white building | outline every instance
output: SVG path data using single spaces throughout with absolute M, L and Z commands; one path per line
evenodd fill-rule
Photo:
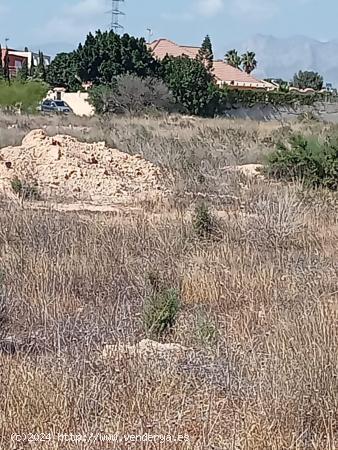
M 27 58 L 28 68 L 29 70 L 31 67 L 33 61 L 34 66 L 37 66 L 39 62 L 39 54 L 34 52 L 29 51 L 27 52 L 23 51 L 11 50 L 10 49 L 9 54 L 19 56 L 26 58 Z M 45 66 L 49 66 L 51 62 L 51 57 L 46 55 L 44 55 L 44 60 Z

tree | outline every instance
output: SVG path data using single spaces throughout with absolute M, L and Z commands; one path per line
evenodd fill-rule
M 241 62 L 241 58 L 238 54 L 237 50 L 233 49 L 227 52 L 224 59 L 226 63 L 233 67 L 238 68 L 239 70 L 242 60 Z
M 8 48 L 6 47 L 4 58 L 3 74 L 5 81 L 6 79 L 9 83 L 10 81 L 10 68 L 9 66 L 10 62 Z
M 25 81 L 27 80 L 29 75 L 28 64 L 28 63 L 26 58 L 23 63 L 21 68 L 19 70 L 17 74 L 17 79 L 19 79 L 21 81 Z
M 2 48 L 0 43 L 0 80 L 4 78 L 3 60 L 2 55 Z
M 38 64 L 35 69 L 34 71 L 33 78 L 37 80 L 44 81 L 46 81 L 46 70 L 43 52 L 39 51 L 38 58 Z
M 156 60 L 148 49 L 145 40 L 136 38 L 125 34 L 121 36 L 113 32 L 102 32 L 98 30 L 95 35 L 89 33 L 83 45 L 81 43 L 77 50 L 69 54 L 61 54 L 56 57 L 48 71 L 48 80 L 50 84 L 64 86 L 71 90 L 74 90 L 74 85 L 81 86 L 82 82 L 91 82 L 95 85 L 106 84 L 110 85 L 117 75 L 132 74 L 142 78 L 155 76 L 159 73 L 160 67 L 160 62 Z M 66 68 L 69 63 L 69 70 Z
M 208 71 L 212 71 L 213 65 L 213 58 L 214 58 L 211 40 L 209 36 L 210 35 L 207 35 L 204 40 L 201 47 L 198 52 L 197 59 L 204 64 Z
M 312 71 L 300 71 L 294 75 L 293 82 L 293 86 L 297 88 L 302 89 L 310 88 L 318 91 L 322 89 L 323 87 L 323 77 L 316 72 Z
M 103 32 L 99 31 L 93 36 L 90 32 L 87 37 L 84 46 L 80 45 L 77 51 L 78 63 L 78 73 L 81 79 L 86 82 L 90 81 L 96 84 L 109 84 L 116 76 L 124 74 L 133 74 L 140 77 L 154 76 L 158 73 L 160 64 L 152 55 L 148 49 L 145 40 L 133 37 L 126 34 L 120 36 L 112 31 L 108 32 Z
M 185 56 L 175 57 L 166 56 L 162 62 L 162 74 L 165 82 L 173 94 L 177 102 L 185 108 L 190 114 L 206 116 L 211 116 L 215 113 L 218 103 L 218 99 L 219 91 L 218 87 L 214 84 L 212 75 L 201 62 L 196 59 L 191 59 Z
M 53 87 L 63 87 L 70 91 L 78 91 L 81 87 L 81 81 L 77 73 L 78 64 L 76 52 L 70 53 L 61 53 L 56 56 L 48 68 L 46 76 L 46 81 Z
M 35 66 L 33 52 L 31 55 L 30 67 L 29 72 L 29 76 L 32 77 L 34 76 L 35 70 Z
M 248 74 L 249 74 L 254 70 L 255 70 L 257 66 L 257 62 L 255 53 L 250 51 L 247 51 L 247 52 L 243 54 L 241 58 L 244 71 Z

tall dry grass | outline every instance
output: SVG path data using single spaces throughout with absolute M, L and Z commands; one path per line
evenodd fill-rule
M 20 145 L 23 137 L 32 129 L 43 128 L 49 135 L 68 134 L 82 141 L 94 142 L 103 141 L 110 147 L 119 149 L 131 154 L 140 154 L 149 160 L 172 171 L 176 178 L 175 189 L 180 192 L 185 191 L 199 192 L 208 195 L 224 193 L 228 185 L 224 171 L 225 167 L 233 164 L 262 163 L 275 144 L 281 140 L 287 140 L 292 133 L 337 134 L 337 126 L 310 121 L 306 122 L 258 122 L 241 120 L 203 119 L 171 115 L 138 117 L 121 116 L 103 117 L 51 116 L 47 115 L 17 116 L 0 113 L 0 148 L 11 145 Z
M 10 440 L 12 433 L 100 433 L 189 435 L 189 442 L 166 444 L 162 448 L 184 449 L 305 450 L 309 449 L 332 450 L 337 447 L 338 431 L 338 356 L 337 351 L 338 221 L 336 196 L 323 192 L 304 192 L 301 186 L 287 186 L 223 174 L 221 166 L 231 153 L 228 148 L 220 149 L 218 160 L 216 147 L 228 138 L 220 131 L 213 149 L 209 140 L 213 135 L 209 127 L 241 128 L 242 124 L 198 121 L 179 126 L 179 140 L 185 158 L 194 166 L 206 168 L 203 192 L 198 185 L 189 184 L 191 171 L 182 169 L 179 155 L 168 151 L 164 142 L 172 142 L 176 127 L 166 120 L 153 123 L 137 118 L 140 137 L 134 122 L 125 120 L 125 150 L 147 153 L 174 168 L 177 183 L 185 183 L 180 196 L 162 204 L 145 203 L 138 209 L 128 209 L 113 213 L 60 212 L 2 201 L 0 218 L 0 252 L 7 322 L 3 321 L 3 335 L 16 337 L 17 351 L 14 355 L 0 354 L 0 448 L 82 449 L 161 448 L 148 442 L 133 444 L 44 442 L 19 445 Z M 179 290 L 182 308 L 173 329 L 162 337 L 163 342 L 178 342 L 191 350 L 177 362 L 101 357 L 105 344 L 135 343 L 146 336 L 142 321 L 143 302 L 149 293 L 149 273 L 154 273 L 169 286 Z M 198 193 L 210 194 L 209 205 L 217 221 L 217 238 L 201 239 L 195 234 L 192 223 L 192 212 L 198 200 Z M 265 132 L 272 138 L 268 123 L 260 130 L 258 147 Z M 184 194 L 186 187 L 196 186 L 195 197 Z M 119 136 L 121 148 L 123 128 L 111 131 Z M 204 133 L 197 144 L 190 141 L 199 133 Z
M 9 322 L 7 332 L 21 342 L 17 356 L 2 356 L 0 393 L 3 410 L 1 420 L 2 448 L 10 448 L 10 434 L 22 432 L 104 432 L 189 434 L 193 442 L 182 448 L 334 448 L 337 430 L 337 373 L 336 330 L 337 269 L 334 251 L 337 247 L 338 232 L 336 219 L 324 220 L 309 206 L 290 205 L 297 217 L 284 214 L 285 199 L 296 201 L 287 190 L 279 200 L 270 196 L 267 188 L 265 199 L 272 223 L 282 224 L 281 228 L 264 227 L 265 211 L 256 213 L 253 223 L 248 213 L 231 208 L 226 219 L 221 217 L 222 238 L 214 242 L 201 242 L 194 236 L 189 214 L 170 212 L 154 222 L 152 214 L 135 212 L 132 216 L 96 216 L 25 210 L 5 206 L 1 218 L 2 269 L 4 274 Z M 104 343 L 134 342 L 142 338 L 142 305 L 147 292 L 147 273 L 156 270 L 171 286 L 180 288 L 183 308 L 175 327 L 165 340 L 178 342 L 193 349 L 193 356 L 174 367 L 155 366 L 126 361 L 102 360 L 100 356 Z M 216 330 L 215 338 L 210 341 L 208 332 L 211 326 Z M 330 228 L 330 239 L 322 232 Z

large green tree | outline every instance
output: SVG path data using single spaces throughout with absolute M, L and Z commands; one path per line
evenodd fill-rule
M 77 55 L 75 51 L 70 53 L 61 53 L 56 56 L 48 68 L 46 78 L 47 82 L 51 85 L 55 87 L 63 87 L 71 91 L 78 91 L 81 87 L 81 81 L 77 73 L 78 67 Z
M 241 57 L 235 49 L 232 49 L 227 52 L 224 59 L 226 63 L 233 67 L 238 68 L 240 68 L 241 62 L 242 62 Z
M 185 56 L 175 57 L 166 56 L 162 63 L 162 71 L 163 79 L 173 94 L 177 102 L 183 106 L 190 114 L 206 116 L 210 116 L 214 115 L 218 102 L 218 98 L 219 90 L 213 81 L 213 76 L 199 60 L 195 59 L 191 59 Z
M 96 31 L 95 35 L 89 33 L 83 45 L 81 43 L 77 50 L 71 54 L 71 73 L 65 72 L 64 63 L 67 57 L 63 54 L 60 58 L 56 57 L 51 66 L 48 76 L 48 80 L 50 84 L 55 85 L 60 84 L 60 80 L 63 80 L 62 85 L 70 89 L 74 82 L 63 79 L 69 76 L 73 81 L 75 76 L 81 82 L 91 82 L 96 85 L 103 84 L 111 84 L 116 76 L 126 74 L 131 74 L 140 77 L 145 77 L 157 75 L 161 64 L 155 59 L 147 48 L 145 40 L 133 37 L 126 34 L 121 36 L 111 31 L 107 32 Z
M 83 46 L 81 44 L 77 51 L 78 63 L 78 74 L 83 81 L 90 81 L 96 84 L 110 84 L 117 75 L 126 74 L 132 74 L 141 77 L 153 76 L 158 72 L 160 64 L 153 57 L 147 47 L 144 39 L 139 39 L 125 34 L 121 36 L 113 32 L 103 32 L 98 31 L 94 37 L 90 32 Z
M 311 88 L 315 90 L 321 90 L 323 87 L 323 77 L 319 74 L 317 72 L 311 71 L 300 71 L 294 75 L 293 82 L 293 86 L 297 88 L 302 89 Z
M 241 58 L 242 65 L 245 72 L 249 74 L 254 70 L 256 69 L 257 65 L 256 55 L 255 53 L 251 51 L 248 51 L 242 55 Z
M 204 39 L 200 49 L 199 50 L 197 57 L 198 60 L 204 64 L 207 69 L 207 70 L 211 71 L 213 67 L 213 61 L 214 57 L 213 52 L 211 40 L 209 35 L 207 35 Z

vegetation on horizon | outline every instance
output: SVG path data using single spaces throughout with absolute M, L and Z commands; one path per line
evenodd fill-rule
M 300 89 L 305 89 L 309 88 L 314 90 L 316 91 L 320 91 L 323 87 L 323 77 L 316 72 L 312 71 L 299 71 L 296 75 L 295 73 L 292 83 L 293 86 Z
M 16 80 L 9 82 L 0 80 L 0 108 L 6 110 L 10 110 L 14 111 L 17 110 L 30 113 L 35 113 L 38 106 L 41 101 L 46 95 L 49 88 L 47 84 L 40 81 L 23 82 Z
M 158 61 L 147 47 L 145 40 L 125 34 L 121 36 L 113 32 L 105 32 L 97 31 L 94 35 L 90 32 L 84 42 L 74 52 L 58 54 L 49 67 L 45 67 L 43 53 L 39 52 L 38 65 L 29 71 L 25 63 L 13 84 L 19 86 L 18 82 L 27 83 L 27 87 L 21 87 L 23 91 L 34 90 L 36 85 L 29 86 L 31 82 L 46 82 L 51 86 L 63 87 L 71 91 L 81 90 L 83 83 L 90 83 L 93 87 L 90 92 L 90 101 L 95 107 L 97 113 L 138 113 L 149 109 L 171 111 L 180 111 L 205 117 L 211 117 L 237 105 L 250 106 L 257 104 L 270 104 L 274 106 L 285 106 L 310 105 L 322 98 L 316 94 L 303 97 L 290 92 L 282 86 L 278 92 L 243 91 L 234 89 L 228 86 L 218 86 L 213 73 L 213 50 L 210 36 L 206 36 L 195 60 L 184 56 L 176 57 L 165 57 L 162 61 Z M 240 68 L 249 74 L 257 67 L 255 52 L 249 51 L 240 56 L 236 50 L 230 50 L 225 56 L 225 61 L 236 68 Z M 319 91 L 323 84 L 323 79 L 317 74 L 310 72 L 299 72 L 294 78 L 294 85 L 301 88 L 310 86 Z M 1 106 L 12 108 L 18 101 L 16 96 L 10 97 L 11 88 L 2 101 Z M 0 66 L 0 78 L 9 82 L 8 67 L 8 58 L 5 57 L 5 67 Z M 25 110 L 30 107 L 23 101 Z M 37 103 L 43 99 L 39 94 Z M 139 96 L 142 91 L 143 101 Z M 134 101 L 135 107 L 130 107 Z

